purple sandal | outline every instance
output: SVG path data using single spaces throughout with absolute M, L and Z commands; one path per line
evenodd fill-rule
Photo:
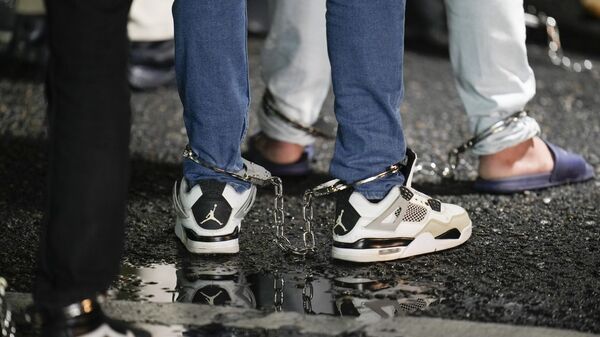
M 274 163 L 264 157 L 256 147 L 256 137 L 261 134 L 251 136 L 248 142 L 248 152 L 244 154 L 245 158 L 257 164 L 262 166 L 269 171 L 275 176 L 285 177 L 288 176 L 304 176 L 311 173 L 311 169 L 310 164 L 314 156 L 314 145 L 309 145 L 305 147 L 304 152 L 298 161 L 290 164 L 280 164 Z
M 546 188 L 571 183 L 582 182 L 594 178 L 594 168 L 589 164 L 580 155 L 569 152 L 553 144 L 546 142 L 554 160 L 554 167 L 552 171 L 547 173 L 529 175 L 500 179 L 490 180 L 479 178 L 474 182 L 473 188 L 478 191 L 483 192 L 505 194 L 521 192 L 527 190 L 533 190 Z

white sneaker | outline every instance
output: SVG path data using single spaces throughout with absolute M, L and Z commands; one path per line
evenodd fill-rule
M 404 173 L 407 177 L 405 186 L 395 186 L 385 198 L 378 202 L 371 202 L 359 193 L 350 190 L 339 193 L 336 208 L 336 216 L 333 232 L 333 241 L 332 256 L 336 259 L 357 262 L 365 262 L 388 261 L 453 248 L 463 243 L 471 236 L 472 226 L 470 218 L 464 209 L 456 205 L 443 203 L 411 188 L 412 170 L 417 157 L 413 152 L 408 150 L 409 164 Z
M 257 188 L 253 185 L 249 189 L 241 193 L 236 192 L 231 185 L 212 180 L 201 181 L 190 189 L 186 180 L 182 179 L 180 183 L 176 182 L 173 191 L 173 203 L 177 215 L 175 227 L 175 233 L 189 252 L 200 254 L 234 254 L 239 252 L 239 246 L 238 239 L 242 220 L 254 203 Z

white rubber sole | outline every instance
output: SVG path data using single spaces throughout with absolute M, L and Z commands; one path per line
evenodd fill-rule
M 354 262 L 375 262 L 388 261 L 406 258 L 413 256 L 431 253 L 448 249 L 453 248 L 462 244 L 470 238 L 472 233 L 472 225 L 470 224 L 461 232 L 461 236 L 457 239 L 436 239 L 429 233 L 423 233 L 416 237 L 409 245 L 401 247 L 394 247 L 371 249 L 353 249 L 332 247 L 332 257 L 336 259 Z
M 176 223 L 175 228 L 175 233 L 176 235 L 189 252 L 196 254 L 234 254 L 239 253 L 239 239 L 234 239 L 225 241 L 213 242 L 203 242 L 191 240 L 187 237 L 186 233 L 183 227 L 180 223 Z

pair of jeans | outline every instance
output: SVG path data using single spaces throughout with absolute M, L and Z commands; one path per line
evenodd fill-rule
M 452 65 L 459 93 L 469 118 L 471 132 L 478 133 L 498 121 L 522 109 L 535 93 L 535 78 L 527 60 L 523 4 L 523 0 L 446 0 Z M 268 89 L 273 94 L 275 107 L 289 118 L 307 125 L 315 124 L 331 82 L 329 74 L 329 61 L 327 57 L 326 28 L 323 14 L 326 9 L 326 0 L 273 0 L 273 23 L 263 50 L 262 61 L 263 77 Z M 539 126 L 533 118 L 526 118 L 478 144 L 473 152 L 479 155 L 495 153 L 539 134 Z M 312 144 L 315 140 L 312 136 L 292 127 L 280 119 L 266 114 L 261 110 L 257 111 L 260 129 L 271 138 L 302 145 Z
M 129 174 L 130 99 L 127 77 L 128 44 L 126 26 L 130 2 L 126 0 L 46 0 L 50 54 L 47 81 L 49 136 L 48 203 L 41 234 L 34 298 L 40 308 L 62 306 L 89 298 L 106 290 L 119 271 L 124 238 L 124 225 Z
M 331 175 L 346 182 L 353 182 L 383 172 L 388 166 L 405 159 L 406 147 L 399 110 L 403 95 L 403 47 L 405 0 L 328 0 L 326 18 L 328 47 L 335 98 L 335 111 L 339 126 L 333 159 L 330 168 Z M 240 146 L 246 134 L 249 102 L 249 95 L 245 0 L 214 1 L 210 0 L 176 0 L 173 7 L 175 26 L 176 64 L 177 81 L 184 110 L 184 118 L 191 148 L 202 159 L 218 167 L 231 171 L 243 169 Z M 191 182 L 206 179 L 212 179 L 229 183 L 238 189 L 246 189 L 248 184 L 224 174 L 217 173 L 189 160 L 184 161 L 184 177 Z M 404 176 L 398 174 L 359 187 L 357 191 L 371 199 L 383 198 L 391 188 L 404 182 Z

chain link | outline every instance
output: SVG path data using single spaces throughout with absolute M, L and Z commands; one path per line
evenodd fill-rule
M 294 255 L 305 256 L 315 251 L 316 244 L 315 235 L 313 230 L 314 218 L 314 214 L 313 201 L 315 197 L 320 197 L 329 195 L 349 188 L 358 186 L 398 173 L 406 164 L 408 159 L 404 159 L 403 161 L 390 166 L 383 172 L 350 184 L 344 183 L 337 179 L 332 180 L 305 191 L 303 198 L 303 207 L 302 211 L 304 223 L 303 241 L 304 247 L 295 247 L 286 236 L 284 232 L 284 226 L 283 215 L 275 218 L 276 230 L 276 242 L 281 249 Z M 283 209 L 283 201 L 280 202 L 276 201 L 277 206 L 281 205 L 280 210 Z M 274 184 L 281 184 L 281 180 L 276 177 Z M 282 195 L 276 195 L 276 199 L 282 199 Z M 282 187 L 277 187 L 276 191 L 282 191 Z M 275 211 L 276 214 L 282 214 L 282 211 Z
M 314 230 L 314 213 L 313 202 L 315 197 L 326 196 L 349 188 L 358 186 L 378 180 L 399 172 L 408 162 L 408 155 L 403 161 L 390 166 L 384 171 L 378 174 L 353 183 L 344 183 L 337 179 L 332 180 L 305 191 L 302 202 L 302 213 L 304 226 L 302 237 L 302 246 L 298 247 L 293 244 L 286 235 L 284 191 L 281 178 L 273 176 L 263 168 L 248 161 L 244 161 L 244 169 L 238 172 L 231 172 L 221 169 L 202 160 L 187 146 L 184 152 L 184 157 L 217 172 L 228 174 L 236 178 L 261 186 L 271 185 L 274 189 L 273 212 L 273 218 L 275 229 L 275 243 L 285 252 L 304 257 L 316 251 L 316 240 Z M 418 165 L 413 168 L 414 172 L 420 172 L 431 175 L 437 175 L 445 179 L 453 179 L 457 168 L 461 162 L 461 155 L 482 141 L 495 134 L 502 131 L 514 123 L 527 116 L 527 111 L 520 111 L 496 123 L 450 151 L 445 165 L 439 165 L 434 162 L 426 163 Z
M 527 13 L 525 13 L 525 21 L 527 26 L 533 28 L 545 29 L 548 39 L 548 55 L 552 63 L 567 70 L 579 73 L 581 72 L 593 70 L 593 64 L 588 58 L 580 61 L 574 61 L 570 58 L 564 55 L 562 44 L 556 19 L 543 13 L 538 13 L 534 7 L 530 6 Z
M 7 283 L 4 278 L 0 277 L 0 337 L 16 337 L 16 328 L 14 324 L 13 318 L 13 314 L 8 305 L 6 298 L 6 293 Z
M 282 273 L 276 270 L 273 274 L 273 289 L 274 293 L 273 298 L 273 307 L 276 312 L 282 312 L 284 303 L 285 285 L 286 283 Z M 302 297 L 303 309 L 305 313 L 310 314 L 314 314 L 312 307 L 312 301 L 314 297 L 313 277 L 312 274 L 306 274 L 302 291 Z
M 504 130 L 514 123 L 528 116 L 527 111 L 519 111 L 495 123 L 462 144 L 454 148 L 448 152 L 446 163 L 440 165 L 433 161 L 427 162 L 423 162 L 415 166 L 414 171 L 423 174 L 431 176 L 438 176 L 443 179 L 447 179 L 451 180 L 456 178 L 457 169 L 462 165 L 469 166 L 470 169 L 474 169 L 468 163 L 461 158 L 461 155 L 473 148 L 478 144 L 491 136 Z
M 286 235 L 285 224 L 285 205 L 283 191 L 283 186 L 281 178 L 273 176 L 261 167 L 250 162 L 244 160 L 244 169 L 238 172 L 231 172 L 221 169 L 202 160 L 187 146 L 183 153 L 184 157 L 217 172 L 228 174 L 236 178 L 261 186 L 271 185 L 274 189 L 273 212 L 273 218 L 275 229 L 275 243 L 285 252 L 304 257 L 315 252 L 316 244 L 315 234 L 313 230 L 314 224 L 314 213 L 313 202 L 314 198 L 329 195 L 349 188 L 358 186 L 378 180 L 398 172 L 407 165 L 407 157 L 403 161 L 390 166 L 385 171 L 373 176 L 350 184 L 344 183 L 337 179 L 329 181 L 314 188 L 306 190 L 303 196 L 302 207 L 302 213 L 304 226 L 302 237 L 303 245 L 299 247 L 295 246 Z M 514 123 L 527 116 L 527 111 L 520 111 L 496 123 L 450 151 L 445 165 L 439 165 L 434 162 L 420 164 L 414 167 L 413 171 L 431 175 L 437 175 L 444 179 L 454 179 L 457 168 L 461 163 L 461 155 L 482 141 L 495 134 L 502 131 Z
M 288 238 L 285 231 L 285 207 L 283 193 L 283 186 L 281 178 L 275 176 L 271 176 L 265 169 L 248 161 L 244 161 L 244 168 L 238 172 L 231 172 L 217 167 L 200 159 L 188 145 L 183 153 L 183 157 L 193 161 L 198 164 L 214 170 L 216 172 L 223 173 L 244 181 L 261 186 L 265 186 L 269 184 L 273 186 L 275 194 L 273 204 L 274 208 L 273 217 L 275 228 L 275 243 L 284 251 L 296 255 L 304 257 L 314 252 L 316 245 L 315 235 L 313 229 L 314 218 L 313 199 L 316 197 L 326 196 L 346 189 L 350 187 L 355 187 L 398 173 L 407 163 L 407 158 L 400 162 L 390 166 L 384 171 L 378 174 L 350 184 L 344 183 L 337 179 L 329 181 L 314 188 L 306 190 L 303 197 L 302 213 L 304 225 L 302 238 L 303 240 L 303 246 L 299 247 L 295 246 Z
M 304 286 L 302 292 L 303 308 L 305 313 L 310 314 L 314 314 L 314 312 L 312 308 L 312 300 L 314 296 L 314 289 L 312 284 L 313 278 L 310 274 L 305 277 L 305 281 Z
M 274 188 L 275 195 L 274 202 L 274 221 L 276 234 L 275 239 L 276 244 L 284 251 L 295 255 L 304 256 L 310 253 L 314 252 L 316 244 L 315 237 L 312 227 L 314 219 L 314 214 L 312 206 L 313 195 L 311 190 L 306 190 L 303 199 L 303 218 L 304 222 L 303 239 L 303 247 L 297 247 L 293 245 L 286 235 L 285 230 L 285 210 L 283 194 L 283 187 L 281 179 L 278 177 L 272 177 L 270 181 Z
M 266 186 L 270 185 L 274 187 L 273 213 L 273 217 L 275 228 L 275 242 L 281 249 L 294 255 L 305 256 L 315 250 L 315 236 L 312 227 L 314 219 L 314 214 L 312 206 L 313 194 L 312 190 L 307 190 L 304 195 L 303 200 L 303 218 L 304 222 L 303 243 L 303 247 L 297 247 L 293 245 L 286 235 L 285 230 L 285 207 L 283 193 L 283 186 L 281 178 L 273 176 L 263 168 L 251 162 L 244 160 L 244 167 L 241 171 L 235 172 L 228 171 L 217 167 L 199 158 L 188 144 L 183 153 L 183 157 L 219 173 L 227 174 L 238 179 L 260 186 Z
M 285 206 L 283 194 L 283 186 L 281 178 L 272 176 L 263 168 L 248 161 L 244 161 L 244 167 L 241 171 L 235 172 L 231 172 L 217 167 L 199 158 L 188 145 L 183 153 L 183 157 L 193 161 L 198 164 L 214 170 L 216 172 L 223 173 L 244 181 L 261 186 L 266 186 L 270 184 L 274 189 L 274 194 L 273 207 L 274 205 L 273 217 L 275 229 L 275 242 L 283 251 L 303 257 L 315 251 L 316 243 L 315 235 L 313 229 L 314 217 L 313 198 L 328 195 L 343 190 L 352 186 L 358 186 L 399 172 L 402 167 L 406 165 L 406 159 L 402 162 L 390 166 L 386 171 L 371 177 L 356 182 L 352 184 L 345 184 L 338 180 L 333 180 L 311 189 L 306 190 L 303 197 L 302 213 L 304 225 L 302 237 L 303 242 L 303 246 L 299 247 L 295 246 L 287 237 L 285 229 Z
M 273 282 L 274 296 L 273 302 L 274 304 L 274 308 L 276 312 L 280 312 L 283 310 L 284 298 L 284 291 L 285 281 L 281 273 L 275 270 L 274 274 L 274 284 Z

